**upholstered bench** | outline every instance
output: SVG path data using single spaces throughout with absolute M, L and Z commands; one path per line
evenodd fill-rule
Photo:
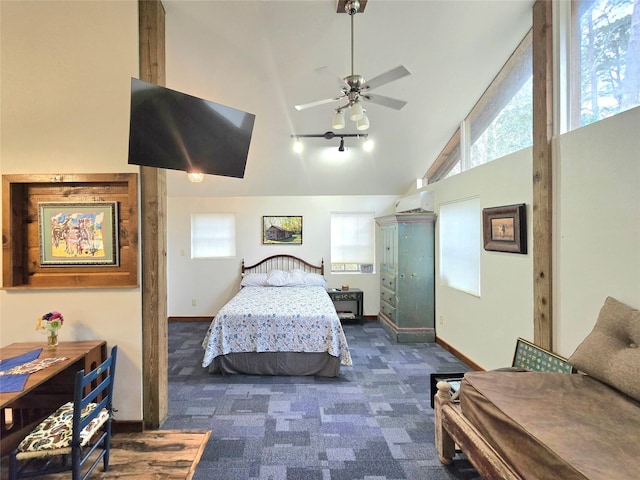
M 609 297 L 604 304 L 593 329 L 564 364 L 542 352 L 531 350 L 525 355 L 524 368 L 513 368 L 496 371 L 466 373 L 462 381 L 458 403 L 452 402 L 448 382 L 439 382 L 435 403 L 435 441 L 441 463 L 451 463 L 457 444 L 484 479 L 521 480 L 533 478 L 561 478 L 565 480 L 609 480 L 613 478 L 637 478 L 640 467 L 640 445 L 637 440 L 640 425 L 640 311 Z M 566 374 L 569 366 L 574 367 L 580 373 Z

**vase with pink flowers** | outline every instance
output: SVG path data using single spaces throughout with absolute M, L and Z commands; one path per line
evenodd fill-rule
M 58 346 L 58 332 L 63 325 L 64 319 L 61 313 L 56 311 L 54 311 L 46 314 L 39 318 L 37 322 L 36 329 L 42 333 L 47 335 L 47 346 L 51 348 Z

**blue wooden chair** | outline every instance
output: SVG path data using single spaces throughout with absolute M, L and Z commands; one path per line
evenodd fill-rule
M 117 346 L 113 346 L 107 360 L 87 374 L 82 370 L 76 373 L 73 401 L 66 403 L 40 423 L 10 454 L 9 476 L 10 480 L 47 475 L 64 471 L 71 471 L 73 480 L 87 479 L 102 459 L 104 471 L 108 471 L 111 435 L 113 385 L 117 353 Z M 87 464 L 91 465 L 86 469 Z

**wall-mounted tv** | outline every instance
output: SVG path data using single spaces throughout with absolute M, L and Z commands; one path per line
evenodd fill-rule
M 129 149 L 129 164 L 233 177 L 243 179 L 256 115 L 133 78 L 131 82 L 131 103 Z

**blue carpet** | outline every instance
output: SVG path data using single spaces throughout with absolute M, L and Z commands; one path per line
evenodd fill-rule
M 201 367 L 203 352 L 201 343 L 209 323 L 199 322 L 171 322 L 169 327 L 169 414 L 161 429 L 210 429 L 212 433 L 195 473 L 194 480 L 409 480 L 476 479 L 480 478 L 468 461 L 461 456 L 450 466 L 440 465 L 434 445 L 433 411 L 430 405 L 430 373 L 464 371 L 469 369 L 437 344 L 399 344 L 391 340 L 376 321 L 361 325 L 346 324 L 344 327 L 353 360 L 353 367 L 342 367 L 340 377 L 336 378 L 213 375 Z

